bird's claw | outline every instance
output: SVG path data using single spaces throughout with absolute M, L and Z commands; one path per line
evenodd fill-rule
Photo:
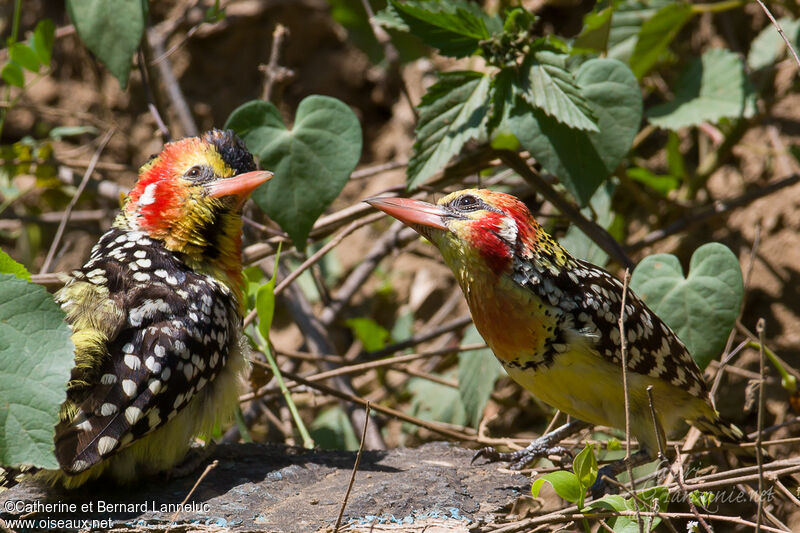
M 567 459 L 572 459 L 572 455 L 570 451 L 561 446 L 549 446 L 540 444 L 535 441 L 530 445 L 523 449 L 512 452 L 499 452 L 492 447 L 486 447 L 479 450 L 473 456 L 471 463 L 474 464 L 477 459 L 485 458 L 488 463 L 497 462 L 505 462 L 509 463 L 508 468 L 512 470 L 521 470 L 528 464 L 535 460 L 552 456 L 558 456 L 557 462 L 563 465 L 567 463 Z

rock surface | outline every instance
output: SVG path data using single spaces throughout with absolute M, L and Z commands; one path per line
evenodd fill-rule
M 174 522 L 169 531 L 207 530 L 259 530 L 289 532 L 332 531 L 349 482 L 356 454 L 342 451 L 307 452 L 278 445 L 220 445 L 212 456 L 220 462 L 200 483 L 182 511 L 175 513 L 175 507 L 184 500 L 202 471 L 198 469 L 187 477 L 148 483 L 134 488 L 124 489 L 96 483 L 71 492 L 50 488 L 33 481 L 24 482 L 0 495 L 0 516 L 13 528 L 11 520 L 23 517 L 34 521 L 32 528 L 72 527 L 76 529 L 159 530 Z M 525 476 L 502 470 L 496 465 L 469 465 L 473 452 L 445 443 L 431 443 L 418 448 L 364 452 L 342 521 L 348 531 L 466 531 L 477 524 L 494 522 L 494 513 L 505 513 L 519 496 L 529 490 L 530 482 Z M 56 504 L 56 508 L 45 509 L 45 504 Z M 84 520 L 106 521 L 90 523 L 78 522 Z M 58 524 L 54 520 L 73 520 Z

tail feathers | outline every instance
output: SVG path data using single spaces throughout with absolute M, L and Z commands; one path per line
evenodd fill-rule
M 717 416 L 713 420 L 706 417 L 700 417 L 691 421 L 692 425 L 704 433 L 715 438 L 724 443 L 737 444 L 741 443 L 745 438 L 743 431 L 735 425 Z

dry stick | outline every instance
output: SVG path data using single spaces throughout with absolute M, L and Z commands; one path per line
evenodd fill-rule
M 792 54 L 799 68 L 800 66 L 800 60 L 797 53 L 792 45 L 790 40 L 788 39 L 780 25 L 773 16 L 769 9 L 765 5 L 761 0 L 756 0 L 768 17 L 773 25 L 775 26 L 779 34 Z
M 66 209 L 57 229 L 55 236 L 39 273 L 43 274 L 47 273 L 50 268 L 67 223 L 71 215 L 73 209 L 86 186 L 92 174 L 102 152 L 109 141 L 117 129 L 112 127 L 103 137 L 89 164 L 77 189 Z
M 270 101 L 273 93 L 273 89 L 276 83 L 281 83 L 289 79 L 293 75 L 292 71 L 279 65 L 279 60 L 285 39 L 289 34 L 289 30 L 281 24 L 277 24 L 273 32 L 269 59 L 267 65 L 260 65 L 259 68 L 264 74 L 264 84 L 261 99 L 265 101 Z
M 757 428 L 756 445 L 755 450 L 759 475 L 758 482 L 758 499 L 756 527 L 756 531 L 760 531 L 763 514 L 764 474 L 763 469 L 763 460 L 761 446 L 765 404 L 765 396 L 764 392 L 765 380 L 764 381 L 765 370 L 764 335 L 765 319 L 760 317 L 755 327 L 759 337 L 760 364 L 759 369 L 760 378 L 759 385 L 759 400 L 757 418 Z
M 138 67 L 142 80 L 142 84 L 144 88 L 148 109 L 151 114 L 162 137 L 162 141 L 167 142 L 172 138 L 169 130 L 162 117 L 159 107 L 164 107 L 159 105 L 158 98 L 155 91 L 152 86 L 150 70 L 148 68 L 148 64 L 143 49 L 147 43 L 143 41 L 138 51 Z
M 623 276 L 623 289 L 622 293 L 620 314 L 618 320 L 618 325 L 620 337 L 620 347 L 623 382 L 625 417 L 626 454 L 624 459 L 632 492 L 636 490 L 631 459 L 630 404 L 628 382 L 627 353 L 627 344 L 625 334 L 624 323 L 625 307 L 630 273 L 627 267 Z M 639 503 L 634 499 L 634 507 L 636 511 L 637 521 L 640 533 L 643 533 L 643 524 L 639 512 Z
M 408 166 L 408 161 L 392 161 L 390 162 L 376 165 L 353 171 L 350 176 L 351 181 L 365 178 L 388 171 Z
M 800 182 L 800 175 L 796 174 L 768 184 L 760 188 L 730 199 L 718 200 L 707 206 L 699 209 L 692 214 L 678 220 L 664 228 L 651 232 L 640 240 L 624 247 L 627 252 L 634 252 L 672 235 L 682 231 L 695 224 L 715 216 L 720 215 L 736 208 L 746 205 L 755 200 Z
M 208 465 L 206 467 L 186 496 L 183 500 L 179 506 L 179 508 L 186 504 L 189 499 L 193 494 L 199 485 L 203 480 L 212 470 L 218 466 L 219 461 L 215 459 Z M 179 509 L 171 516 L 169 525 L 167 526 L 166 531 L 170 530 L 181 511 Z
M 375 213 L 362 219 L 354 221 L 311 256 L 307 259 L 296 269 L 282 280 L 277 286 L 274 292 L 277 297 L 283 290 L 306 270 L 319 260 L 326 254 L 341 243 L 343 239 L 361 227 L 382 218 L 382 214 Z M 257 314 L 257 310 L 253 308 L 244 319 L 243 326 L 246 327 L 254 320 Z
M 199 130 L 173 70 L 169 57 L 164 57 L 156 65 L 159 77 L 166 90 L 166 94 L 173 108 L 177 115 L 184 133 L 186 136 L 193 137 L 199 135 Z M 164 43 L 165 37 L 160 31 L 152 29 L 146 32 L 146 41 L 152 49 L 153 55 L 160 57 L 165 55 Z
M 411 361 L 423 358 L 435 356 L 455 352 L 461 352 L 482 349 L 486 348 L 486 344 L 469 344 L 459 347 L 442 349 L 412 354 L 403 355 L 385 359 L 363 363 L 349 365 L 321 373 L 304 376 L 308 381 L 319 381 L 333 377 L 354 373 L 360 373 L 367 370 Z M 276 388 L 265 385 L 257 391 L 245 394 L 239 397 L 240 402 L 248 401 L 258 397 L 277 392 Z M 298 386 L 298 383 L 287 382 L 286 386 L 290 389 Z M 341 363 L 341 360 L 334 362 Z M 404 370 L 398 370 L 404 372 Z
M 679 447 L 675 445 L 676 457 L 676 462 L 678 465 L 678 471 L 676 475 L 672 470 L 672 464 L 669 465 L 670 472 L 673 476 L 684 500 L 689 503 L 690 510 L 695 516 L 707 533 L 713 533 L 713 531 L 707 522 L 702 517 L 692 499 L 688 497 L 688 492 L 683 483 L 684 470 L 682 458 Z
M 356 457 L 350 480 L 340 510 L 334 529 L 334 533 L 338 532 L 343 516 L 355 479 L 363 452 L 365 441 L 367 426 L 369 422 L 370 402 L 366 400 L 365 413 L 365 422 L 360 444 Z
M 531 169 L 526 162 L 518 153 L 506 150 L 499 152 L 501 160 L 523 178 L 537 192 L 558 209 L 573 223 L 619 264 L 627 268 L 634 268 L 634 263 L 627 255 L 620 244 L 602 227 L 588 219 L 575 207 L 571 203 L 558 193 L 538 174 Z
M 384 414 L 446 436 L 459 440 L 472 442 L 476 440 L 475 436 L 449 429 L 438 424 L 426 421 L 406 414 L 394 409 L 377 404 L 373 404 L 371 408 Z M 282 372 L 286 377 L 331 396 L 350 402 L 365 406 L 369 402 L 355 395 L 344 393 L 320 383 L 310 381 L 298 375 L 288 372 Z

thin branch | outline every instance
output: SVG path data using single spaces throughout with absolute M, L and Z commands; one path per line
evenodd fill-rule
M 755 450 L 759 475 L 758 480 L 758 495 L 756 525 L 756 532 L 760 531 L 764 512 L 763 505 L 764 483 L 763 459 L 761 446 L 764 417 L 765 403 L 766 397 L 764 392 L 765 382 L 764 378 L 765 374 L 765 363 L 764 340 L 765 318 L 760 318 L 756 325 L 756 331 L 759 337 L 759 372 L 760 376 L 759 385 L 756 446 Z
M 269 59 L 267 65 L 259 65 L 259 70 L 264 73 L 264 84 L 261 97 L 262 101 L 272 101 L 274 86 L 284 83 L 292 78 L 294 74 L 290 69 L 280 66 L 279 62 L 285 39 L 289 34 L 289 30 L 281 24 L 277 24 L 273 32 Z
M 102 152 L 117 129 L 113 128 L 108 130 L 101 140 L 98 147 L 91 160 L 76 191 L 66 209 L 57 230 L 39 274 L 45 274 L 49 271 L 57 249 L 63 235 L 65 228 L 73 209 L 86 186 L 92 174 Z
M 360 445 L 358 450 L 349 482 L 334 529 L 334 533 L 338 533 L 343 516 L 355 479 L 361 459 L 366 438 L 367 427 L 369 422 L 370 402 L 367 400 L 365 408 L 365 422 L 361 437 Z
M 794 58 L 795 62 L 800 69 L 800 59 L 791 42 L 789 38 L 785 34 L 783 30 L 780 25 L 767 7 L 761 0 L 756 0 L 757 2 L 775 27 Z

